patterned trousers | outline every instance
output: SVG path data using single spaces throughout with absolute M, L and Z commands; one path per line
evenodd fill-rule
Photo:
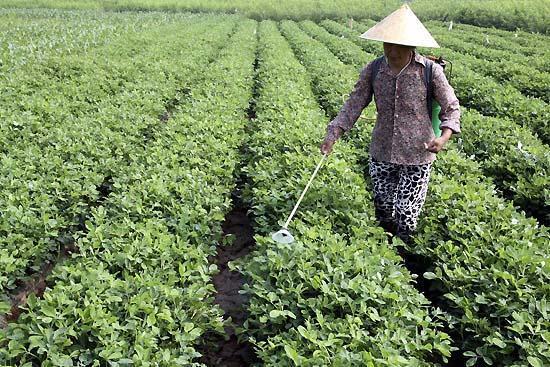
M 376 216 L 382 227 L 395 234 L 406 242 L 410 241 L 410 237 L 416 228 L 418 218 L 426 197 L 431 169 L 432 163 L 420 165 L 403 165 L 376 161 L 371 159 L 369 166 L 369 173 L 371 177 L 373 186 L 375 210 Z

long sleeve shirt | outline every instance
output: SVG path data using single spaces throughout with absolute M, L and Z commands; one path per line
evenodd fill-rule
M 378 161 L 409 165 L 416 165 L 429 163 L 435 161 L 435 154 L 426 150 L 425 145 L 435 137 L 427 106 L 427 92 L 424 80 L 424 69 L 426 65 L 426 59 L 415 52 L 412 60 L 398 75 L 394 75 L 386 61 L 381 62 L 379 70 L 372 87 L 370 81 L 373 62 L 364 67 L 352 92 L 334 120 L 330 122 L 327 128 L 327 137 L 332 140 L 337 140 L 342 133 L 351 129 L 359 117 L 362 111 L 372 100 L 374 94 L 376 106 L 378 112 L 370 147 L 370 154 L 372 158 Z M 441 107 L 440 119 L 442 128 L 450 128 L 455 134 L 460 132 L 460 120 L 459 102 L 443 71 L 442 67 L 434 63 L 432 70 L 433 82 L 433 96 Z

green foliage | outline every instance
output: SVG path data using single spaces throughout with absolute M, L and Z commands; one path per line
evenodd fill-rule
M 300 23 L 303 30 L 310 36 L 323 43 L 344 63 L 354 65 L 365 65 L 375 57 L 369 54 L 365 54 L 361 48 L 350 41 L 337 36 L 329 32 L 322 27 L 310 21 L 304 21 Z M 362 67 L 358 68 L 360 73 Z
M 198 56 L 179 63 L 165 60 L 173 68 L 163 70 L 169 75 L 174 72 L 184 73 L 190 62 L 195 71 L 203 70 L 202 81 L 191 88 L 191 96 L 174 105 L 171 118 L 164 122 L 154 119 L 158 127 L 148 139 L 127 152 L 128 160 L 118 166 L 111 193 L 102 204 L 95 207 L 85 224 L 87 230 L 78 241 L 79 252 L 63 264 L 58 265 L 48 281 L 50 285 L 41 300 L 30 298 L 27 311 L 0 336 L 0 361 L 11 365 L 40 364 L 45 366 L 64 365 L 90 365 L 195 366 L 200 355 L 195 348 L 206 333 L 225 332 L 221 309 L 212 304 L 214 288 L 209 279 L 217 270 L 208 260 L 215 252 L 221 233 L 221 223 L 229 207 L 229 198 L 235 184 L 235 172 L 246 119 L 245 114 L 252 94 L 253 68 L 256 46 L 255 21 L 243 21 L 235 28 L 235 18 L 205 18 L 204 26 L 188 24 L 189 28 L 203 35 L 190 38 L 181 37 L 183 23 L 149 34 L 169 50 L 182 51 L 177 42 L 193 44 Z M 145 48 L 160 53 L 155 57 L 166 58 L 159 44 Z M 205 69 L 204 64 L 212 52 L 216 55 L 215 62 Z M 228 40 L 227 35 L 234 27 L 234 34 Z M 192 78 L 187 74 L 175 74 L 179 77 Z M 167 33 L 173 41 L 167 43 Z M 172 97 L 178 94 L 175 87 Z
M 432 177 L 432 183 L 425 209 L 425 219 L 421 222 L 416 245 L 411 249 L 432 259 L 434 266 L 433 272 L 441 283 L 449 309 L 453 310 L 453 316 L 464 341 L 463 349 L 475 352 L 479 364 L 482 359 L 489 365 L 498 361 L 499 365 L 509 365 L 529 357 L 538 358 L 543 361 L 550 361 L 546 331 L 550 326 L 550 321 L 545 305 L 549 292 L 548 283 L 550 276 L 546 248 L 550 238 L 547 228 L 540 228 L 536 222 L 519 213 L 508 203 L 495 195 L 493 187 L 461 167 L 460 159 L 456 153 L 449 151 L 440 160 Z M 454 181 L 447 180 L 450 175 Z
M 318 96 L 321 106 L 332 115 L 336 114 L 352 89 L 354 82 L 358 75 L 363 64 L 356 65 L 355 69 L 348 66 L 338 59 L 325 47 L 320 47 L 321 43 L 313 39 L 300 29 L 296 23 L 289 21 L 281 22 L 281 31 L 291 44 L 296 45 L 293 49 L 296 54 L 307 68 L 312 71 L 311 76 L 313 82 L 312 86 L 314 91 Z M 334 85 L 334 80 L 325 76 L 327 67 L 330 68 L 333 79 L 341 81 L 335 89 Z M 363 57 L 363 63 L 368 62 L 368 57 Z M 330 60 L 331 64 L 327 66 L 326 61 Z
M 306 19 L 318 21 L 322 19 L 353 18 L 360 19 L 364 18 L 381 19 L 399 7 L 405 1 L 399 0 L 371 1 L 349 0 L 332 1 L 324 0 L 284 0 L 280 1 L 264 0 L 235 0 L 231 1 L 213 0 L 90 0 L 4 0 L 1 7 L 46 8 L 127 11 L 157 10 L 172 12 L 180 11 L 197 12 L 211 12 L 241 14 L 257 20 L 269 19 L 280 20 L 285 19 L 302 20 Z M 451 20 L 486 27 L 493 27 L 511 30 L 521 29 L 532 32 L 548 33 L 548 16 L 550 10 L 548 0 L 482 0 L 469 0 L 457 1 L 445 0 L 435 3 L 429 0 L 408 1 L 421 19 Z
M 509 46 L 507 47 L 518 45 L 522 47 L 522 52 L 528 55 L 547 54 L 548 52 L 546 47 L 547 41 L 547 36 L 545 35 L 518 30 L 513 31 L 509 31 L 493 28 L 478 27 L 473 25 L 463 24 L 454 24 L 453 28 L 464 31 L 471 34 L 484 36 L 485 40 L 489 38 L 490 42 L 489 47 L 493 48 L 492 45 L 493 45 L 492 41 L 494 37 L 498 37 L 507 42 Z M 523 52 L 525 50 L 528 52 Z
M 453 82 L 457 95 L 461 101 L 463 106 L 473 108 L 485 115 L 511 119 L 520 125 L 528 127 L 539 136 L 542 141 L 546 143 L 550 143 L 550 108 L 548 104 L 540 100 L 522 96 L 516 89 L 510 86 L 502 85 L 490 78 L 481 75 L 455 62 Z
M 173 21 L 182 20 L 181 16 L 169 18 L 160 15 L 155 21 L 168 24 L 148 31 L 147 24 L 152 23 L 156 18 L 127 17 L 127 23 L 138 22 L 135 26 L 115 26 L 120 19 L 116 18 L 107 30 L 120 29 L 119 35 L 97 32 L 107 39 L 96 42 L 98 47 L 73 54 L 69 51 L 77 42 L 85 43 L 92 32 L 81 32 L 73 39 L 67 35 L 65 43 L 56 40 L 63 39 L 65 29 L 53 13 L 53 19 L 44 22 L 40 39 L 26 40 L 27 44 L 46 44 L 51 38 L 52 49 L 41 54 L 14 61 L 13 68 L 2 71 L 2 93 L 5 97 L 0 107 L 0 114 L 3 118 L 0 137 L 2 147 L 0 189 L 0 205 L 2 212 L 0 219 L 0 252 L 3 265 L 0 269 L 0 291 L 3 297 L 28 273 L 36 273 L 45 262 L 53 261 L 61 246 L 74 242 L 81 236 L 83 222 L 89 214 L 89 206 L 100 198 L 102 185 L 106 177 L 116 178 L 120 166 L 127 164 L 132 153 L 141 151 L 160 126 L 159 119 L 168 101 L 176 94 L 181 80 L 196 73 L 223 42 L 233 26 L 231 21 L 216 28 L 220 33 L 217 46 L 204 32 L 215 25 L 216 21 L 203 18 L 203 24 L 198 24 L 199 19 L 189 20 L 195 26 L 187 28 L 182 39 L 173 36 L 174 45 L 179 45 L 179 49 L 158 42 L 164 33 L 172 33 L 181 27 Z M 175 66 L 171 59 L 177 56 L 181 50 L 195 50 L 192 57 Z M 27 27 L 21 27 L 38 34 L 37 25 L 32 23 Z M 196 50 L 196 42 L 206 42 L 202 51 Z M 17 39 L 18 48 L 28 48 L 22 39 Z M 92 17 L 88 26 L 96 27 L 98 20 Z M 50 27 L 59 28 L 59 33 L 45 31 Z M 79 15 L 69 23 L 86 20 Z M 55 55 L 55 48 L 60 46 L 59 55 Z M 145 27 L 141 32 L 133 33 L 140 27 Z
M 363 18 L 370 17 L 380 18 L 397 8 L 403 2 L 399 0 L 376 1 L 342 0 L 337 2 L 322 0 L 284 0 L 280 1 L 264 0 L 235 0 L 231 1 L 215 0 L 116 0 L 62 0 L 4 0 L 1 7 L 19 7 L 32 8 L 37 7 L 69 9 L 87 9 L 119 11 L 133 11 L 154 10 L 174 12 L 178 11 L 241 14 L 247 17 L 259 20 L 266 19 L 294 19 L 298 20 L 307 19 L 320 20 L 326 18 L 357 17 Z
M 548 65 L 548 55 L 538 55 L 530 57 L 500 50 L 487 49 L 487 41 L 475 42 L 462 40 L 455 35 L 456 31 L 449 31 L 445 29 L 431 27 L 434 36 L 442 46 L 447 47 L 435 52 L 445 55 L 454 62 L 464 64 L 479 73 L 494 78 L 497 82 L 510 85 L 517 89 L 525 95 L 539 98 L 548 103 L 550 99 L 550 75 L 546 69 Z
M 492 177 L 497 187 L 504 191 L 504 195 L 513 199 L 514 203 L 524 209 L 531 215 L 537 218 L 546 225 L 550 224 L 550 183 L 548 178 L 550 174 L 550 149 L 532 135 L 530 131 L 508 120 L 486 117 L 476 112 L 465 110 L 462 115 L 463 132 L 459 141 L 460 147 L 465 153 L 474 157 L 480 164 L 485 174 Z
M 546 0 L 463 0 L 459 2 L 450 0 L 444 0 L 436 2 L 428 0 L 414 0 L 411 5 L 416 14 L 422 18 L 429 19 L 452 20 L 484 27 L 493 27 L 510 30 L 522 29 L 526 31 L 544 33 L 548 34 L 550 32 L 549 25 L 550 3 Z
M 215 253 L 240 161 L 247 159 L 242 172 L 251 179 L 243 194 L 251 205 L 256 224 L 257 250 L 233 266 L 248 277 L 244 292 L 250 296 L 249 317 L 240 333 L 253 342 L 263 363 L 270 366 L 435 366 L 444 364 L 454 347 L 442 328 L 449 326 L 470 366 L 540 367 L 550 364 L 548 230 L 516 210 L 502 195 L 548 224 L 549 168 L 548 138 L 548 76 L 547 37 L 457 24 L 451 37 L 439 23 L 430 23 L 447 56 L 456 63 L 452 81 L 463 104 L 479 111 L 463 110 L 463 135 L 438 158 L 417 240 L 409 249 L 433 261 L 424 274 L 446 296 L 439 300 L 448 312 L 436 310 L 411 286 L 414 281 L 374 220 L 371 198 L 363 174 L 370 133 L 359 120 L 356 130 L 338 144 L 301 205 L 291 229 L 298 241 L 291 245 L 275 245 L 269 238 L 292 208 L 320 156 L 317 150 L 329 117 L 335 117 L 363 66 L 382 52 L 381 44 L 358 40 L 357 34 L 375 22 L 354 22 L 354 31 L 332 20 L 280 23 L 281 36 L 275 23 L 266 21 L 259 28 L 259 49 L 255 22 L 238 17 L 154 12 L 114 12 L 0 9 L 0 76 L 0 210 L 0 314 L 10 311 L 9 294 L 21 280 L 55 258 L 60 246 L 74 242 L 80 250 L 52 271 L 42 300 L 31 296 L 21 318 L 0 331 L 0 365 L 92 365 L 199 366 L 197 347 L 208 333 L 225 333 L 221 309 L 213 305 L 211 277 L 217 270 L 207 259 Z M 177 2 L 171 0 L 54 2 L 43 0 L 36 2 L 3 2 L 3 6 L 55 6 L 65 8 L 147 9 L 241 12 L 257 18 L 381 17 L 397 6 L 397 2 L 367 6 L 352 0 L 339 4 L 324 2 L 233 3 L 213 1 Z M 501 15 L 510 2 L 490 12 L 499 16 L 488 21 L 486 10 L 456 18 L 477 23 L 507 21 L 514 27 L 530 12 Z M 255 119 L 245 119 L 252 95 L 256 52 L 259 63 Z M 417 1 L 418 13 L 426 15 L 422 1 Z M 534 16 L 533 27 L 540 27 L 540 17 Z
M 438 40 L 441 33 L 453 37 L 447 40 L 450 42 L 457 42 L 457 46 L 479 59 L 496 62 L 509 61 L 527 66 L 527 70 L 537 69 L 542 72 L 550 72 L 550 60 L 547 58 L 550 53 L 546 46 L 547 40 L 547 36 L 536 35 L 523 32 L 510 32 L 486 28 L 482 28 L 461 24 L 453 24 L 452 29 L 449 30 L 450 22 L 428 21 L 426 25 L 430 31 L 436 33 Z M 455 45 L 449 44 L 450 49 Z

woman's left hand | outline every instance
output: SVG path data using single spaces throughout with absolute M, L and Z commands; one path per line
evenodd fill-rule
M 428 143 L 426 144 L 425 142 L 425 148 L 429 151 L 433 153 L 437 153 L 441 151 L 448 140 L 442 137 L 440 137 L 434 139 Z
M 433 153 L 437 153 L 441 151 L 442 150 L 444 146 L 450 138 L 452 134 L 452 130 L 448 128 L 443 128 L 441 137 L 432 139 L 429 143 L 424 143 L 426 150 L 427 150 Z

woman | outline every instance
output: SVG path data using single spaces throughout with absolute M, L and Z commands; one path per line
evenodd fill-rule
M 345 132 L 352 128 L 363 110 L 371 101 L 374 93 L 378 113 L 370 147 L 369 172 L 373 183 L 375 213 L 382 227 L 408 242 L 417 225 L 417 220 L 426 197 L 431 167 L 436 153 L 440 152 L 453 133 L 460 133 L 460 119 L 459 103 L 440 66 L 433 63 L 432 72 L 433 97 L 441 105 L 441 137 L 435 138 L 428 108 L 424 71 L 429 61 L 415 51 L 415 46 L 430 47 L 440 47 L 406 4 L 360 36 L 366 39 L 383 41 L 384 57 L 374 68 L 375 62 L 369 63 L 362 71 L 353 91 L 335 119 L 327 126 L 327 134 L 321 146 L 321 153 L 329 155 L 336 140 Z

